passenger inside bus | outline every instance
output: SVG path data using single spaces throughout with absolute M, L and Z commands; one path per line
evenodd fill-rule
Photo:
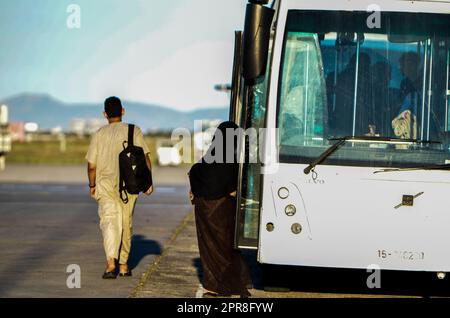
M 391 131 L 391 125 L 387 125 L 394 116 L 395 107 L 389 102 L 393 100 L 392 96 L 393 94 L 390 88 L 390 84 L 392 77 L 392 68 L 390 64 L 385 61 L 379 61 L 371 66 L 372 85 L 371 104 L 368 110 L 369 123 L 370 129 L 367 135 L 372 136 L 389 136 Z
M 357 63 L 357 55 L 353 54 L 343 71 L 337 75 L 336 85 L 332 85 L 335 74 L 333 73 L 329 74 L 327 81 L 328 84 L 327 89 L 333 91 L 335 96 L 335 103 L 329 115 L 329 126 L 331 134 L 337 137 L 350 136 L 353 132 L 353 121 L 355 89 L 355 83 Z M 358 74 L 357 95 L 357 105 L 364 105 L 365 108 L 370 105 L 370 82 L 365 79 L 369 79 L 371 61 L 370 56 L 365 53 L 359 53 Z M 361 124 L 364 119 L 362 112 L 357 112 L 357 122 Z M 364 127 L 368 132 L 368 123 Z
M 355 135 L 362 136 L 397 137 L 407 139 L 417 139 L 422 132 L 420 125 L 424 124 L 424 135 L 419 138 L 443 139 L 445 108 L 438 105 L 445 104 L 445 93 L 438 96 L 435 92 L 445 92 L 446 81 L 445 72 L 433 71 L 434 91 L 431 101 L 425 100 L 424 119 L 422 123 L 424 66 L 429 73 L 430 66 L 425 64 L 433 53 L 433 64 L 446 62 L 445 50 L 426 51 L 422 42 L 406 42 L 400 38 L 391 39 L 382 35 L 358 34 L 349 35 L 344 42 L 341 35 L 329 33 L 319 36 L 294 33 L 289 38 L 290 46 L 285 58 L 283 74 L 283 83 L 280 102 L 282 107 L 279 116 L 281 143 L 287 146 L 297 146 L 311 144 L 332 138 Z
M 421 100 L 420 92 L 421 82 L 420 58 L 417 53 L 409 51 L 401 54 L 398 64 L 402 79 L 397 79 L 397 88 L 391 86 L 392 79 L 392 66 L 389 59 L 377 57 L 378 61 L 371 65 L 371 55 L 362 51 L 357 62 L 356 54 L 353 54 L 343 70 L 336 77 L 334 71 L 327 74 L 328 117 L 328 127 L 331 136 L 338 137 L 353 135 L 384 136 L 394 136 L 404 138 L 417 138 L 417 122 L 418 107 Z M 355 105 L 356 103 L 355 130 L 353 133 L 353 121 Z M 355 89 L 357 79 L 357 99 L 355 104 Z M 358 76 L 356 77 L 356 69 L 358 63 Z
M 405 52 L 400 58 L 399 63 L 401 72 L 404 77 L 401 82 L 400 87 L 399 98 L 401 102 L 400 108 L 397 116 L 392 120 L 392 127 L 396 136 L 405 139 L 417 139 L 417 121 L 418 107 L 420 99 L 420 88 L 422 85 L 420 75 L 420 66 L 419 68 L 420 59 L 417 53 L 413 52 Z
M 440 36 L 441 24 L 435 21 L 438 17 L 431 18 L 429 29 L 422 29 L 414 17 L 409 23 L 418 29 L 411 33 L 401 25 L 387 25 L 386 29 L 368 30 L 363 35 L 359 24 L 353 25 L 354 21 L 337 21 L 333 28 L 327 19 L 316 23 L 308 12 L 298 13 L 294 15 L 309 17 L 304 19 L 298 18 L 290 22 L 284 46 L 278 108 L 279 148 L 279 154 L 282 162 L 310 162 L 335 142 L 335 138 L 350 136 L 368 136 L 393 138 L 416 139 L 436 142 L 430 143 L 401 143 L 408 146 L 400 149 L 391 141 L 348 143 L 328 159 L 329 163 L 352 165 L 356 163 L 367 165 L 412 166 L 425 163 L 443 163 L 447 161 L 450 150 L 450 45 L 447 35 Z

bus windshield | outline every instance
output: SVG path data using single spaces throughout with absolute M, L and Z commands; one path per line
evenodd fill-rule
M 278 102 L 279 154 L 280 162 L 291 163 L 309 163 L 320 155 L 339 138 L 354 136 L 381 137 L 369 139 L 364 142 L 347 142 L 325 160 L 324 164 L 381 167 L 407 167 L 450 163 L 449 76 L 450 54 L 450 19 L 448 15 L 440 14 L 385 12 L 380 14 L 379 24 L 371 25 L 368 12 L 311 11 L 291 10 L 288 15 L 280 77 Z M 399 139 L 437 142 L 399 142 Z

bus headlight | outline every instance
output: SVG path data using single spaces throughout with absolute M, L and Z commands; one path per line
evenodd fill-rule
M 296 207 L 294 205 L 290 204 L 285 207 L 285 213 L 287 216 L 291 216 L 295 215 L 296 211 Z
M 295 234 L 300 234 L 302 231 L 302 226 L 298 223 L 294 223 L 291 227 L 291 231 Z
M 279 198 L 284 199 L 288 198 L 289 194 L 289 190 L 286 187 L 282 187 L 278 190 L 278 194 Z

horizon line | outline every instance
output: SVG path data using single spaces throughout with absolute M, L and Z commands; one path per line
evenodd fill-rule
M 35 96 L 46 97 L 54 100 L 58 102 L 69 106 L 75 104 L 96 104 L 103 105 L 105 101 L 85 101 L 67 102 L 60 98 L 55 96 L 50 93 L 38 92 L 24 92 L 8 95 L 5 97 L 0 97 L 1 104 L 7 100 L 29 95 Z M 123 98 L 116 96 L 125 104 L 124 107 L 126 110 L 126 103 L 143 104 L 147 106 L 158 107 L 187 113 L 204 110 L 208 110 L 215 109 L 219 110 L 224 108 L 228 109 L 230 105 L 216 106 L 211 106 L 194 108 L 189 110 L 183 110 L 176 107 L 162 104 L 144 101 L 140 101 L 129 99 Z

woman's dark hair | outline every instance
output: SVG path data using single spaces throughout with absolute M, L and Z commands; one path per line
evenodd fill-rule
M 234 134 L 234 149 L 227 149 L 234 152 L 234 159 L 233 163 L 227 163 L 226 149 L 227 141 L 227 129 L 233 129 L 235 133 L 235 129 L 240 128 L 233 122 L 228 121 L 220 124 L 217 129 L 214 136 L 213 143 L 206 154 L 199 163 L 194 164 L 189 173 L 189 177 L 192 191 L 195 197 L 201 197 L 207 199 L 217 199 L 228 195 L 237 190 L 237 183 L 239 167 L 236 157 L 238 147 L 237 146 L 237 134 Z M 223 160 L 219 162 L 213 160 L 222 158 L 215 158 L 215 148 L 219 146 L 224 147 L 223 156 Z M 222 144 L 218 142 L 214 143 L 215 138 L 221 138 Z M 215 162 L 209 162 L 209 158 L 205 158 L 208 156 L 214 156 L 210 158 Z

